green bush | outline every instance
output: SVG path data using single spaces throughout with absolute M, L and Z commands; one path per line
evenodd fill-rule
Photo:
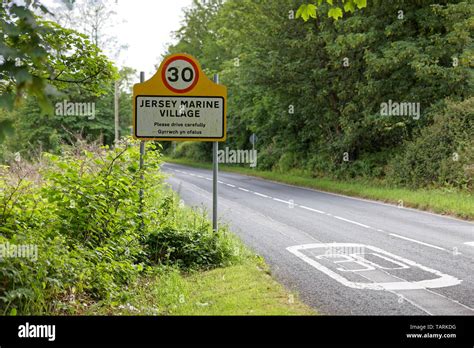
M 217 233 L 213 232 L 211 228 L 207 226 L 203 226 L 199 229 L 184 229 L 167 227 L 149 235 L 148 242 L 151 260 L 158 264 L 175 265 L 183 269 L 207 269 L 227 265 L 237 258 L 240 251 L 228 236 L 223 235 L 222 230 Z
M 157 219 L 159 223 L 150 229 L 146 243 L 148 252 L 153 263 L 178 266 L 182 269 L 208 269 L 226 265 L 239 261 L 244 252 L 241 244 L 232 236 L 228 232 L 225 226 L 220 227 L 218 233 L 214 232 L 205 211 L 201 212 L 188 208 L 184 208 L 172 192 L 161 192 L 159 197 L 155 197 L 155 201 L 159 203 L 159 210 Z
M 429 127 L 425 128 L 415 140 L 405 144 L 405 148 L 402 154 L 394 158 L 390 165 L 388 176 L 390 180 L 396 183 L 416 187 L 422 187 L 434 185 L 438 186 L 442 185 L 459 188 L 472 189 L 473 177 L 469 169 L 474 162 L 474 97 L 461 102 L 448 102 L 445 108 L 433 116 L 435 122 Z
M 212 153 L 207 143 L 191 142 L 179 142 L 176 146 L 175 152 L 171 151 L 171 155 L 176 158 L 191 158 L 202 161 L 210 160 Z
M 31 245 L 37 247 L 37 259 L 14 257 L 7 257 L 1 260 L 0 311 L 4 313 L 42 314 L 61 309 L 64 301 L 71 302 L 79 295 L 99 299 L 116 297 L 123 285 L 136 278 L 144 267 L 143 260 L 145 253 L 139 228 L 140 223 L 138 191 L 140 187 L 149 189 L 149 182 L 157 182 L 152 172 L 158 163 L 151 150 L 147 160 L 147 170 L 140 171 L 137 164 L 139 157 L 136 145 L 125 143 L 112 150 L 105 148 L 98 149 L 86 144 L 64 149 L 62 156 L 46 154 L 36 168 L 24 162 L 14 162 L 8 167 L 3 166 L 0 195 L 0 245 Z M 143 173 L 145 180 L 140 180 Z
M 63 149 L 62 155 L 43 154 L 42 161 L 34 165 L 21 161 L 0 168 L 0 245 L 31 245 L 37 248 L 37 258 L 8 257 L 0 258 L 0 314 L 36 314 L 67 313 L 83 301 L 118 301 L 123 296 L 123 288 L 157 263 L 175 265 L 183 269 L 216 267 L 239 260 L 241 245 L 225 233 L 214 234 L 206 216 L 180 206 L 175 196 L 164 189 L 163 178 L 158 169 L 160 153 L 150 146 L 147 151 L 145 169 L 139 170 L 138 144 L 125 142 L 114 149 L 99 148 L 83 143 Z M 140 187 L 145 195 L 141 202 L 139 193 Z

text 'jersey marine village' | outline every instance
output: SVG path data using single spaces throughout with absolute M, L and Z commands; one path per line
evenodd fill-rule
M 159 115 L 162 117 L 193 117 L 200 118 L 202 109 L 218 109 L 222 108 L 220 101 L 204 101 L 196 100 L 198 101 L 188 100 L 190 101 L 182 100 L 181 101 L 175 100 L 159 100 L 141 99 L 141 105 L 138 106 L 141 108 L 145 107 L 150 108 L 158 108 Z
M 134 106 L 134 137 L 142 140 L 205 141 L 224 141 L 226 136 L 226 103 L 227 91 L 226 87 L 213 82 L 204 74 L 196 60 L 191 56 L 184 54 L 178 54 L 166 57 L 156 74 L 150 79 L 134 86 L 133 102 Z

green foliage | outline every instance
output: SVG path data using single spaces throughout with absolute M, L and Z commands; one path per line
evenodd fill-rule
M 32 164 L 20 159 L 0 168 L 0 246 L 2 250 L 0 261 L 0 314 L 33 314 L 66 313 L 77 311 L 77 307 L 89 301 L 118 302 L 123 294 L 123 288 L 145 272 L 151 271 L 150 265 L 161 263 L 180 267 L 184 270 L 191 268 L 210 268 L 237 262 L 242 254 L 240 244 L 226 233 L 214 234 L 205 216 L 179 206 L 173 195 L 164 190 L 163 177 L 158 169 L 160 161 L 159 152 L 153 145 L 148 146 L 145 158 L 146 167 L 139 169 L 138 143 L 125 141 L 112 149 L 82 142 L 72 146 L 63 147 L 61 156 L 45 153 L 40 163 Z M 4 246 L 33 246 L 37 251 L 36 256 L 16 257 L 4 254 Z M 139 193 L 141 188 L 144 194 L 141 201 Z
M 219 233 L 214 232 L 210 223 L 206 216 L 199 216 L 194 212 L 194 222 L 189 226 L 181 226 L 176 221 L 172 215 L 163 215 L 161 221 L 164 221 L 155 231 L 150 233 L 147 242 L 151 260 L 155 263 L 169 265 L 167 264 L 175 265 L 185 270 L 190 269 L 206 269 L 213 268 L 217 266 L 226 266 L 239 259 L 241 252 L 237 242 L 225 230 L 225 228 L 221 228 Z M 163 204 L 170 204 L 166 200 Z M 167 211 L 165 207 L 162 207 L 163 211 Z
M 72 85 L 81 87 L 96 95 L 103 94 L 107 85 L 117 77 L 116 69 L 106 56 L 82 34 L 70 29 L 66 29 L 53 22 L 43 20 L 33 12 L 46 14 L 50 12 L 36 0 L 27 0 L 24 6 L 8 0 L 0 8 L 0 55 L 3 61 L 0 65 L 0 107 L 11 109 L 16 102 L 17 106 L 25 94 L 36 98 L 42 110 L 51 113 L 53 109 L 51 98 L 58 95 L 59 91 L 67 88 Z
M 176 149 L 172 152 L 173 156 L 178 158 L 182 157 L 189 158 L 194 158 L 200 160 L 209 160 L 210 158 L 209 146 L 200 143 L 192 142 L 180 142 L 176 144 Z
M 324 176 L 345 179 L 360 177 L 384 178 L 394 174 L 389 165 L 395 155 L 401 153 L 422 131 L 433 123 L 434 111 L 444 104 L 444 100 L 462 101 L 472 96 L 473 87 L 472 56 L 472 40 L 474 5 L 466 1 L 402 0 L 387 1 L 373 0 L 367 6 L 365 1 L 353 1 L 355 12 L 349 2 L 335 1 L 308 2 L 316 6 L 317 24 L 292 19 L 288 11 L 299 7 L 302 3 L 292 0 L 228 0 L 201 21 L 199 15 L 207 6 L 200 1 L 200 10 L 190 11 L 186 20 L 201 24 L 191 33 L 184 31 L 178 38 L 178 43 L 171 48 L 189 48 L 189 52 L 213 67 L 213 72 L 219 72 L 222 83 L 228 87 L 228 140 L 225 146 L 241 149 L 249 147 L 248 136 L 255 132 L 258 136 L 258 168 L 282 170 L 289 168 L 306 170 L 319 177 Z M 390 101 L 420 103 L 420 117 L 381 115 L 381 104 Z M 336 21 L 320 14 L 345 4 L 344 16 Z M 306 17 L 311 18 L 314 8 L 305 2 Z M 446 150 L 451 153 L 458 151 L 453 147 Z M 219 59 L 214 55 L 217 46 Z
M 65 100 L 69 102 L 75 102 L 94 103 L 95 117 L 57 115 L 53 112 L 44 114 L 39 105 L 36 98 L 27 97 L 22 104 L 11 111 L 0 108 L 0 163 L 6 161 L 14 153 L 19 152 L 25 158 L 35 158 L 43 151 L 59 154 L 61 143 L 73 144 L 77 137 L 90 141 L 101 140 L 103 144 L 113 145 L 114 139 L 114 84 L 109 83 L 104 94 L 98 97 L 86 91 L 82 91 L 76 87 L 71 87 L 66 90 L 68 97 L 63 99 L 58 97 L 50 99 L 54 104 L 61 103 Z M 129 88 L 135 73 L 134 69 L 124 68 L 120 70 L 119 95 L 120 135 L 125 136 L 130 134 L 131 117 L 132 113 Z
M 329 8 L 327 12 L 329 18 L 332 18 L 337 21 L 338 19 L 343 17 L 343 10 L 347 13 L 354 13 L 356 8 L 361 9 L 367 7 L 367 0 L 343 0 L 339 1 L 329 0 L 317 0 L 317 2 L 313 4 L 311 3 L 306 4 L 302 4 L 298 9 L 296 13 L 296 18 L 302 18 L 306 22 L 311 18 L 316 19 L 318 10 L 325 5 L 329 5 Z
M 474 97 L 461 102 L 448 102 L 447 107 L 435 112 L 433 116 L 434 123 L 421 131 L 419 136 L 412 142 L 408 143 L 401 155 L 395 157 L 391 164 L 391 178 L 397 183 L 415 187 L 420 186 L 445 185 L 472 190 L 474 174 L 472 166 L 474 162 Z

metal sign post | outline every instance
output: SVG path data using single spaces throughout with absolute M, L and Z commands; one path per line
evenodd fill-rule
M 146 142 L 142 141 L 141 140 L 140 145 L 140 155 L 139 166 L 140 170 L 142 170 L 144 166 L 145 143 Z M 143 217 L 143 189 L 142 185 L 141 185 L 139 193 L 140 205 L 141 226 L 142 231 L 143 229 L 144 224 Z M 145 74 L 142 70 L 142 72 L 140 72 L 140 83 L 143 83 L 145 80 Z M 142 171 L 141 175 L 141 179 L 143 182 L 144 177 Z
M 217 209 L 218 205 L 218 142 L 213 142 L 213 216 L 212 214 L 213 222 L 213 228 L 214 232 L 218 232 L 218 226 L 217 219 L 218 213 Z M 214 83 L 219 84 L 219 78 L 218 74 L 214 74 Z
M 254 154 L 255 151 L 255 145 L 258 139 L 256 135 L 257 134 L 252 134 L 249 139 L 249 141 L 250 141 L 252 145 L 252 150 Z M 252 168 L 255 169 L 255 167 Z

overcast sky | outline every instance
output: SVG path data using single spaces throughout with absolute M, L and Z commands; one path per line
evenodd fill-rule
M 120 43 L 129 44 L 128 51 L 121 54 L 125 64 L 134 68 L 140 71 L 145 71 L 148 79 L 150 74 L 155 72 L 154 64 L 158 63 L 159 59 L 164 52 L 168 43 L 172 42 L 172 32 L 180 28 L 183 18 L 183 8 L 190 6 L 193 0 L 118 0 L 118 19 L 125 21 L 117 27 L 116 34 Z
M 184 20 L 183 8 L 188 7 L 192 4 L 192 0 L 117 0 L 116 10 L 117 16 L 114 21 L 119 24 L 106 30 L 108 35 L 116 36 L 120 44 L 128 45 L 128 50 L 121 53 L 120 60 L 116 63 L 120 66 L 124 65 L 129 66 L 139 71 L 145 71 L 147 80 L 155 71 L 154 65 L 158 63 L 168 43 L 173 42 L 172 32 L 180 28 L 183 18 Z M 55 4 L 55 0 L 42 0 L 48 6 L 54 8 Z

